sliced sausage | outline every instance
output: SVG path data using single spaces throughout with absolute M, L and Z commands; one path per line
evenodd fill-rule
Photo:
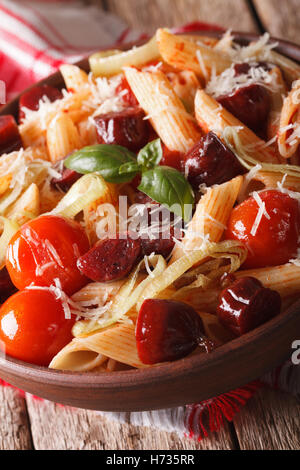
M 5 115 L 0 117 L 0 155 L 6 153 L 10 153 L 10 152 L 19 150 L 22 146 L 22 142 L 21 138 L 16 121 L 12 115 Z
M 140 108 L 136 107 L 137 108 L 129 108 L 121 112 L 114 112 L 97 116 L 94 119 L 96 124 L 97 136 L 99 143 L 120 145 L 135 152 L 147 144 L 149 135 L 149 126 L 148 121 L 144 120 L 145 114 Z
M 19 123 L 22 123 L 25 117 L 25 113 L 23 109 L 24 107 L 31 110 L 36 111 L 39 109 L 39 104 L 40 100 L 44 97 L 48 98 L 51 103 L 63 97 L 61 91 L 54 87 L 47 85 L 39 85 L 41 86 L 36 86 L 30 90 L 26 92 L 20 97 L 19 104 Z
M 108 238 L 101 240 L 88 252 L 78 259 L 77 265 L 80 272 L 90 279 L 97 282 L 104 282 L 118 280 L 124 278 L 129 274 L 140 255 L 141 251 L 140 241 L 131 238 L 129 234 L 126 234 L 124 239 L 120 236 L 117 238 Z

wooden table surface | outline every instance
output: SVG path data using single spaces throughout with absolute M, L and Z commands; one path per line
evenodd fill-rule
M 212 435 L 200 443 L 168 433 L 109 422 L 94 412 L 67 408 L 48 402 L 41 402 L 28 395 L 24 399 L 16 390 L 0 387 L 0 449 L 65 449 L 100 449 L 115 450 L 119 449 L 180 450 L 213 449 L 232 449 L 271 450 L 299 449 L 300 409 L 299 403 L 288 395 L 270 390 L 263 390 L 254 397 L 234 420 L 232 424 L 226 426 L 220 433 Z M 121 17 L 133 28 L 151 33 L 159 26 L 173 26 L 196 20 L 218 23 L 232 29 L 256 32 L 268 31 L 273 35 L 300 43 L 300 0 L 107 0 L 96 0 L 85 3 L 95 3 L 106 10 L 116 13 Z

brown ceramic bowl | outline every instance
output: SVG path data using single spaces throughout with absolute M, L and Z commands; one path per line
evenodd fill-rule
M 289 357 L 292 352 L 291 343 L 300 337 L 300 300 L 285 312 L 257 329 L 219 348 L 209 355 L 196 355 L 174 362 L 144 370 L 134 370 L 100 374 L 57 371 L 35 366 L 18 360 L 8 358 L 0 361 L 0 376 L 9 383 L 38 396 L 60 403 L 82 408 L 106 411 L 139 411 L 172 407 L 192 403 L 215 396 L 246 384 L 257 378 Z M 300 47 L 290 43 L 279 40 L 278 51 L 300 63 Z M 17 98 L 2 109 L 0 114 L 17 114 Z M 60 73 L 56 73 L 42 82 L 59 86 L 63 85 Z M 257 38 L 257 36 L 237 33 L 235 38 L 244 43 Z M 78 64 L 87 70 L 89 61 L 85 60 Z

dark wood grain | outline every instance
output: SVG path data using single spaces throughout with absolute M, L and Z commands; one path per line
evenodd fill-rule
M 131 28 L 152 33 L 160 26 L 178 26 L 188 22 L 200 21 L 220 24 L 225 27 L 243 31 L 257 32 L 257 26 L 251 14 L 246 0 L 186 0 L 106 0 L 105 4 L 109 10 L 116 13 L 126 21 Z
M 292 41 L 300 44 L 300 5 L 299 0 L 254 0 L 254 4 L 261 21 L 265 29 L 271 33 L 274 36 Z
M 18 391 L 8 387 L 0 387 L 0 450 L 27 450 L 32 449 L 32 445 L 30 425 L 27 413 L 25 400 Z
M 27 395 L 28 412 L 31 420 L 32 432 L 35 448 L 41 450 L 51 450 L 55 449 L 64 450 L 164 450 L 230 450 L 236 448 L 227 425 L 220 433 L 210 435 L 209 438 L 199 443 L 197 441 L 188 439 L 183 436 L 145 427 L 140 427 L 114 422 L 105 418 L 96 412 L 58 406 L 53 403 L 36 401 L 33 397 Z
M 274 449 L 281 450 L 295 450 L 300 448 L 300 405 L 298 401 L 289 395 L 273 390 L 267 389 L 258 393 L 236 417 L 234 421 L 235 428 L 241 449 L 246 450 L 270 450 Z

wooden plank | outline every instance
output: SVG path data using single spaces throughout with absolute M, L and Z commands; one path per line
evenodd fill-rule
M 32 449 L 32 444 L 29 421 L 28 419 L 25 400 L 18 391 L 8 387 L 4 387 L 0 386 L 0 450 L 27 450 Z
M 228 0 L 225 2 L 221 0 L 142 0 L 105 0 L 105 4 L 108 10 L 117 14 L 121 17 L 133 28 L 144 32 L 153 33 L 158 26 L 178 26 L 188 22 L 197 21 L 195 20 L 219 24 L 226 28 L 230 28 L 247 31 L 256 31 L 257 27 L 255 21 L 252 16 L 246 0 Z M 101 1 L 97 0 L 93 2 L 101 5 Z
M 200 443 L 187 438 L 180 438 L 174 433 L 160 432 L 156 430 L 111 422 L 96 412 L 64 407 L 45 401 L 38 401 L 29 395 L 26 396 L 32 431 L 33 441 L 36 449 L 43 450 L 138 450 L 146 449 L 151 450 L 179 450 L 223 449 L 228 450 L 234 448 L 234 443 L 227 428 L 219 433 L 212 436 Z
M 265 389 L 257 394 L 247 405 L 234 420 L 234 425 L 241 449 L 246 450 L 299 450 L 300 446 L 300 405 L 298 401 L 289 395 L 269 389 Z
M 272 35 L 295 42 L 300 43 L 300 30 L 299 26 L 300 22 L 300 15 L 299 0 L 286 0 L 282 1 L 276 0 L 254 0 L 254 5 L 263 25 Z

